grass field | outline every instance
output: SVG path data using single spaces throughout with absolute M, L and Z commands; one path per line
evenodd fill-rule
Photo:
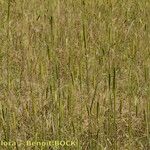
M 150 150 L 150 4 L 149 0 L 46 0 L 0 0 L 0 141 L 0 150 L 39 150 L 53 150 L 57 149 L 62 150 Z M 51 140 L 74 140 L 79 142 L 74 146 L 62 146 L 58 147 L 48 146 L 26 146 L 25 141 L 49 141 Z

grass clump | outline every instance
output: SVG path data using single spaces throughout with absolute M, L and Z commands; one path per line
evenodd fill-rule
M 19 143 L 14 146 L 8 146 L 0 145 L 2 149 L 41 149 L 40 146 L 34 147 L 29 147 L 24 144 L 20 145 L 19 142 L 29 141 L 64 140 L 79 140 L 79 145 L 72 147 L 62 147 L 59 149 L 96 150 L 123 150 L 127 149 L 136 150 L 146 150 L 150 149 L 150 103 L 149 99 L 150 87 L 149 81 L 150 77 L 150 49 L 150 30 L 149 26 L 150 22 L 150 2 L 143 0 L 142 1 L 134 0 L 123 1 L 119 0 L 78 0 L 74 1 L 70 0 L 46 0 L 41 2 L 40 0 L 20 1 L 5 1 L 1 0 L 0 3 L 0 104 L 0 129 L 1 141 L 15 141 Z M 44 149 L 56 149 L 51 147 L 42 147 Z

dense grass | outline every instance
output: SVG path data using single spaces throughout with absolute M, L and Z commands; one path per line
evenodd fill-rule
M 150 2 L 147 0 L 81 0 L 35 0 L 11 0 L 0 0 L 0 135 L 1 141 L 25 141 L 30 140 L 34 141 L 57 140 L 64 139 L 70 140 L 77 139 L 80 145 L 74 147 L 59 148 L 69 150 L 150 150 L 150 142 Z M 12 147 L 1 147 L 0 149 L 5 149 L 12 150 L 17 149 L 21 150 L 26 149 L 39 149 L 37 148 L 22 146 Z M 42 149 L 51 149 L 47 147 Z

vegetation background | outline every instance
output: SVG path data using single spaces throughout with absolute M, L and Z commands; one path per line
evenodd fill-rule
M 26 141 L 28 140 L 37 141 L 65 139 L 78 139 L 79 143 L 78 147 L 72 147 L 58 148 L 69 150 L 150 150 L 150 138 L 150 0 L 48 0 L 0 0 L 0 139 L 6 141 Z M 1 147 L 0 149 L 14 150 L 15 149 L 42 149 L 37 147 L 27 147 L 22 145 L 21 147 Z M 54 149 L 49 147 L 43 149 Z

